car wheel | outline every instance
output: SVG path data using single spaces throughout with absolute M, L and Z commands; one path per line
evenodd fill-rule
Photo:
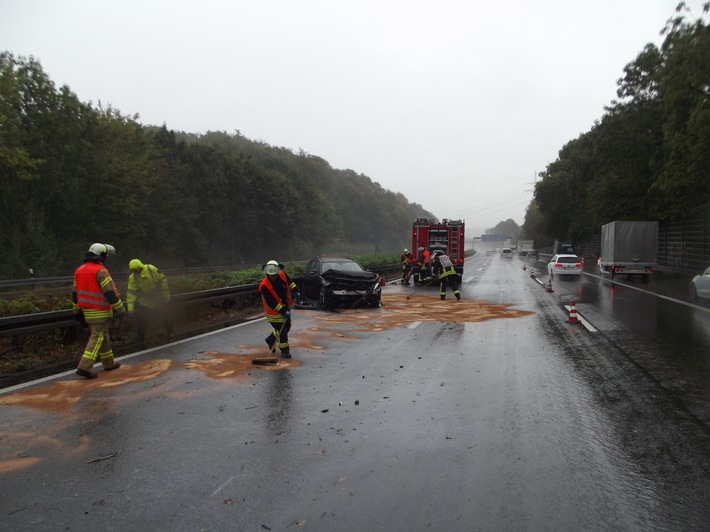
M 380 305 L 380 297 L 379 295 L 377 296 L 371 296 L 367 301 L 367 306 L 371 308 L 378 308 Z
M 333 304 L 333 300 L 332 293 L 325 287 L 321 287 L 320 292 L 319 298 L 319 302 L 320 308 L 324 310 L 328 310 L 332 309 Z

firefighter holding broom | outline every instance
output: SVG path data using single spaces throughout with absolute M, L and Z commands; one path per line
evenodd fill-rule
M 293 295 L 297 298 L 296 285 L 285 272 L 282 265 L 275 260 L 271 260 L 263 266 L 264 277 L 259 286 L 259 291 L 261 295 L 265 314 L 268 321 L 274 329 L 265 339 L 269 349 L 273 352 L 277 342 L 283 358 L 291 358 L 290 348 L 288 340 L 288 333 L 291 328 L 290 310 L 293 303 Z
M 440 285 L 440 296 L 441 300 L 446 300 L 446 286 L 449 284 L 457 300 L 461 299 L 458 283 L 458 275 L 449 256 L 444 252 L 440 250 L 436 250 L 434 253 L 433 264 L 433 274 L 438 277 Z

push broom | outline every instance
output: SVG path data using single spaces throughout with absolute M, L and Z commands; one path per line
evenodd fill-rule
M 270 348 L 269 357 L 260 357 L 252 359 L 252 364 L 259 365 L 278 365 L 278 357 L 274 356 L 276 345 L 285 326 L 287 322 L 285 320 L 281 327 L 274 343 Z

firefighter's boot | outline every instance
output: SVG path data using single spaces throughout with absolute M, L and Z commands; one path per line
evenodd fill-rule
M 276 340 L 273 334 L 270 334 L 265 340 L 268 346 L 270 351 L 273 351 Z
M 281 356 L 284 358 L 291 358 L 291 354 L 290 349 L 288 346 L 287 348 L 281 349 Z

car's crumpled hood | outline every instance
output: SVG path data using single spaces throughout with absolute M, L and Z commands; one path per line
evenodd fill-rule
M 324 272 L 321 276 L 324 280 L 337 286 L 360 286 L 368 288 L 379 281 L 379 276 L 372 272 L 364 271 L 360 272 L 331 269 Z

